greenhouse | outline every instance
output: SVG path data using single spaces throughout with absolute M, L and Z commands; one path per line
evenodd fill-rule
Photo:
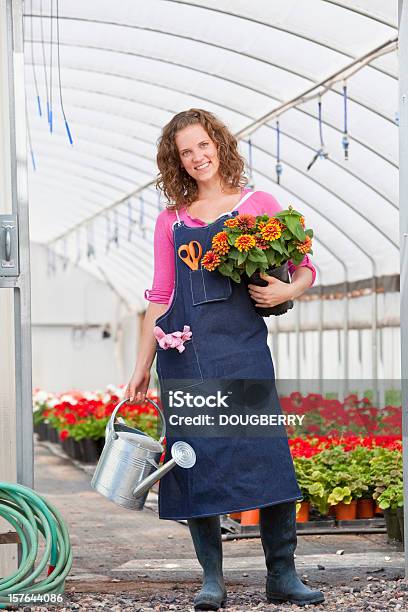
M 95 536 L 95 549 L 76 548 L 87 503 L 78 501 L 78 516 L 67 490 L 88 496 L 100 529 L 112 509 L 114 525 L 132 524 L 132 537 L 151 535 L 184 543 L 192 517 L 220 515 L 228 579 L 263 574 L 255 553 L 249 548 L 247 564 L 238 565 L 233 545 L 266 545 L 265 508 L 296 500 L 302 563 L 329 568 L 358 577 L 385 564 L 385 582 L 400 580 L 407 569 L 407 513 L 403 516 L 408 477 L 405 431 L 407 392 L 403 377 L 408 364 L 407 276 L 408 198 L 408 0 L 311 0 L 303 1 L 159 0 L 109 3 L 72 0 L 5 0 L 0 3 L 0 378 L 0 582 L 0 609 L 9 593 L 48 593 L 44 585 L 11 590 L 3 576 L 16 571 L 21 559 L 22 534 L 12 534 L 2 509 L 40 503 L 3 483 L 32 488 L 59 509 L 50 511 L 60 534 L 57 547 L 66 562 L 52 583 L 57 594 L 86 575 L 120 581 L 150 574 L 149 563 L 162 560 L 160 579 L 183 583 L 200 566 L 186 565 L 195 552 L 176 554 L 170 544 L 143 557 L 127 549 L 119 555 L 101 535 Z M 265 466 L 266 489 L 252 502 L 249 476 L 241 502 L 213 512 L 210 505 L 180 503 L 157 500 L 157 482 L 146 483 L 140 509 L 101 493 L 98 482 L 117 425 L 139 428 L 159 445 L 157 405 L 168 413 L 165 379 L 199 379 L 213 383 L 232 378 L 272 380 L 276 386 L 286 428 L 296 479 L 311 514 L 300 519 L 300 499 L 288 478 L 275 493 Z M 212 132 L 223 178 L 222 148 L 214 135 L 226 128 L 244 165 L 240 197 L 235 206 L 214 205 L 212 216 L 186 186 L 183 193 L 193 212 L 182 213 L 163 169 L 173 158 L 161 154 L 167 125 L 188 109 L 216 118 L 223 127 Z M 289 265 L 293 304 L 282 316 L 273 316 L 239 319 L 246 281 L 236 284 L 227 252 L 235 244 L 234 222 L 219 223 L 239 207 L 236 219 L 260 215 L 257 202 L 272 200 L 279 204 L 275 221 L 257 220 L 257 261 L 271 262 L 262 223 L 280 223 L 278 254 L 301 263 Z M 212 226 L 220 229 L 228 241 L 217 273 L 201 264 L 202 287 L 175 247 L 177 236 L 190 236 L 214 250 L 214 236 L 200 240 Z M 142 401 L 123 408 L 115 421 L 116 408 L 132 393 L 132 370 L 149 353 L 146 328 L 152 320 L 158 346 Z M 160 483 L 162 497 L 177 497 L 174 488 L 194 466 L 189 448 L 170 455 L 169 432 L 165 460 L 177 464 Z M 208 298 L 205 278 L 220 276 L 232 295 L 230 322 L 225 297 Z M 355 507 L 369 497 L 373 514 L 343 518 L 334 515 L 336 502 Z M 164 263 L 166 247 L 159 229 L 167 218 L 176 256 Z M 190 173 L 178 143 L 181 165 L 202 194 L 207 191 L 197 164 Z M 273 600 L 267 587 L 267 602 L 322 603 L 315 594 Z M 321 582 L 310 569 L 311 584 L 320 587 L 330 603 L 330 575 Z M 95 563 L 96 543 L 113 562 L 99 571 Z M 171 300 L 157 298 L 159 276 L 173 290 Z M 174 148 L 181 133 L 205 123 L 196 119 L 175 131 Z M 247 341 L 249 365 L 231 351 Z M 236 259 L 242 270 L 250 258 L 237 246 Z M 394 604 L 408 605 L 398 581 Z M 225 329 L 208 316 L 208 308 L 224 317 Z M 173 364 L 186 348 L 184 371 Z M 350 549 L 350 566 L 335 549 Z M 283 237 L 302 239 L 289 251 Z M 270 472 L 287 461 L 282 450 Z M 72 537 L 73 561 L 64 526 L 65 520 Z M 390 536 L 390 510 L 399 535 Z M 293 211 L 301 224 L 296 231 L 289 218 Z M 134 599 L 128 606 L 149 602 L 148 585 L 145 599 Z M 199 485 L 187 475 L 189 493 Z M 297 248 L 311 237 L 312 250 Z M 211 477 L 224 469 L 221 457 Z M 264 349 L 273 357 L 268 371 Z M 228 335 L 237 320 L 237 338 Z M 245 237 L 256 235 L 247 224 Z

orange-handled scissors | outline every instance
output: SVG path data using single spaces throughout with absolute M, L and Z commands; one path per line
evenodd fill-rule
M 184 244 L 180 246 L 178 250 L 178 254 L 181 259 L 185 263 L 189 266 L 191 270 L 198 270 L 198 265 L 202 255 L 202 248 L 200 243 L 195 240 L 191 240 L 188 244 Z

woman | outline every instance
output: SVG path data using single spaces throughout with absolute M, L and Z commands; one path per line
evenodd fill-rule
M 169 207 L 158 215 L 154 240 L 155 261 L 153 287 L 144 294 L 150 303 L 145 316 L 137 363 L 126 392 L 131 402 L 144 399 L 149 383 L 151 366 L 156 352 L 158 375 L 163 398 L 172 388 L 197 391 L 207 381 L 261 379 L 272 382 L 274 392 L 271 410 L 278 414 L 280 409 L 274 381 L 274 369 L 267 341 L 267 329 L 264 319 L 255 311 L 251 296 L 260 307 L 273 306 L 298 297 L 314 282 L 315 271 L 307 255 L 300 266 L 289 265 L 293 281 L 289 284 L 265 275 L 268 285 L 264 287 L 234 283 L 219 273 L 191 269 L 178 254 L 179 248 L 193 240 L 199 242 L 204 254 L 211 246 L 213 236 L 222 230 L 225 220 L 238 215 L 276 214 L 281 208 L 270 194 L 245 189 L 244 163 L 237 150 L 237 141 L 224 125 L 211 113 L 197 108 L 177 114 L 164 128 L 158 147 L 157 161 L 160 172 L 157 184 L 169 201 Z M 216 610 L 225 604 L 226 593 L 222 571 L 222 554 L 220 514 L 260 508 L 260 529 L 268 573 L 266 588 L 268 602 L 290 601 L 302 604 L 323 602 L 325 596 L 319 591 L 312 591 L 301 582 L 295 571 L 296 525 L 295 501 L 302 498 L 296 479 L 285 433 L 271 438 L 216 438 L 190 438 L 198 459 L 193 468 L 186 469 L 176 466 L 160 481 L 159 516 L 165 519 L 187 519 L 197 556 L 203 570 L 203 586 L 194 600 L 196 610 Z M 176 331 L 182 332 L 188 326 L 181 350 L 155 341 Z M 166 455 L 168 459 L 173 440 L 168 437 Z

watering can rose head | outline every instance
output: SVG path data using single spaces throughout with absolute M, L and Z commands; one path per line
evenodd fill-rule
M 206 252 L 202 258 L 201 263 L 202 267 L 210 271 L 216 270 L 239 284 L 243 273 L 250 277 L 257 271 L 265 273 L 269 268 L 278 268 L 291 259 L 295 266 L 301 263 L 306 253 L 313 254 L 312 249 L 313 229 L 305 229 L 305 220 L 301 213 L 291 207 L 278 213 L 274 216 L 243 214 L 227 219 L 224 223 L 224 229 L 213 236 L 211 249 Z

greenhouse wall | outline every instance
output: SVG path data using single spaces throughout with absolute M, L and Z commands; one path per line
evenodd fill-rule
M 47 250 L 39 244 L 31 244 L 32 270 L 32 319 L 33 341 L 33 386 L 56 392 L 73 388 L 84 389 L 100 388 L 110 384 L 120 385 L 124 383 L 134 365 L 139 325 L 139 316 L 135 313 L 128 314 L 119 298 L 103 281 L 70 263 L 64 274 L 47 274 Z M 103 338 L 103 331 L 108 329 L 111 337 Z

